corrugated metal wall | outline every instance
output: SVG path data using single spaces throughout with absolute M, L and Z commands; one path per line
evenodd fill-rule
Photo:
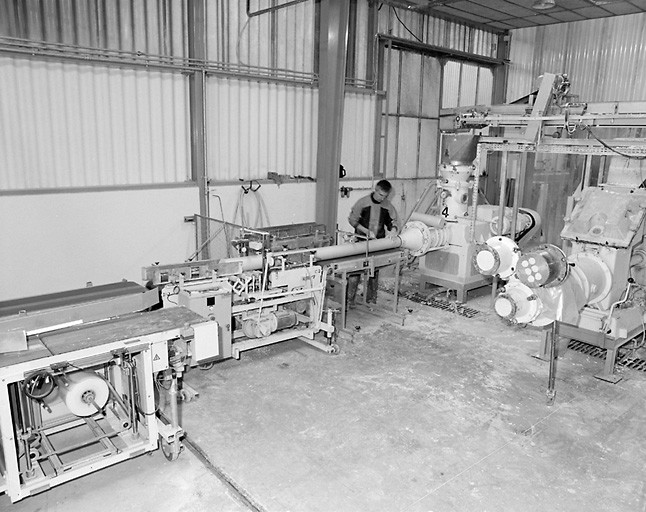
M 91 63 L 94 53 L 86 61 L 74 63 L 11 57 L 2 57 L 0 106 L 4 129 L 0 136 L 0 161 L 9 171 L 0 176 L 0 186 L 5 189 L 53 188 L 182 182 L 190 178 L 188 78 L 185 67 L 162 72 L 149 68 L 108 67 Z M 268 172 L 315 177 L 318 90 L 299 83 L 311 85 L 316 64 L 315 0 L 308 0 L 282 8 L 271 0 L 251 0 L 249 16 L 243 0 L 207 0 L 207 49 L 209 62 L 199 63 L 207 72 L 207 129 L 208 175 L 215 181 L 265 178 Z M 56 0 L 5 0 L 0 3 L 0 41 L 9 39 L 46 41 L 49 45 L 70 45 L 153 55 L 186 57 L 188 0 Z M 406 27 L 426 43 L 488 56 L 495 55 L 496 34 L 384 5 L 378 12 L 379 31 L 387 32 L 390 26 L 394 36 L 412 38 Z M 347 93 L 345 108 L 342 159 L 351 176 L 368 177 L 373 173 L 377 97 L 373 94 Z M 431 140 L 437 128 L 427 114 L 416 112 L 388 135 L 395 145 L 411 145 L 409 149 L 392 150 L 388 157 L 400 159 L 388 169 L 401 168 L 399 176 L 418 177 L 428 146 L 421 140 Z M 368 0 L 358 0 L 355 54 L 355 79 L 365 79 L 373 63 L 368 62 L 368 47 L 375 39 L 368 36 Z M 220 76 L 243 64 L 233 71 L 252 74 L 254 70 L 270 70 L 262 77 L 283 79 L 283 83 Z M 483 94 L 479 78 L 475 93 L 469 87 L 473 82 L 465 79 L 461 97 Z M 397 112 L 407 117 L 406 104 Z M 254 15 L 269 6 L 271 12 Z M 171 67 L 179 61 L 165 61 Z
M 316 163 L 318 116 L 318 89 L 228 78 L 209 77 L 207 85 L 207 144 L 209 177 L 215 181 L 265 179 L 268 172 L 291 176 L 316 177 Z M 348 177 L 370 177 L 372 172 L 376 103 L 376 94 L 347 93 L 345 98 L 343 135 L 341 160 L 348 173 Z
M 315 2 L 311 0 L 291 5 L 258 15 L 253 14 L 266 8 L 275 2 L 261 2 L 257 0 L 250 2 L 250 12 L 253 16 L 247 16 L 246 7 L 247 2 L 240 0 L 212 0 L 207 3 L 207 59 L 223 62 L 268 68 L 283 69 L 308 73 L 314 73 L 314 16 Z
M 644 88 L 646 81 L 646 13 L 633 15 L 522 29 L 512 30 L 511 49 L 511 64 L 509 72 L 507 100 L 512 101 L 531 92 L 539 76 L 544 73 L 567 73 L 572 83 L 571 93 L 579 96 L 580 101 L 629 101 L 646 99 Z
M 180 74 L 140 69 L 122 69 L 92 65 L 0 57 L 0 169 L 0 189 L 5 190 L 183 182 L 190 178 L 187 78 Z
M 186 12 L 187 0 L 55 0 L 2 0 L 0 4 L 0 36 L 68 45 L 146 53 L 154 55 L 183 56 L 187 55 Z
M 318 97 L 317 89 L 265 82 L 209 77 L 207 83 L 207 130 L 208 174 L 213 180 L 266 179 L 268 172 L 298 176 L 315 177 L 316 159 Z

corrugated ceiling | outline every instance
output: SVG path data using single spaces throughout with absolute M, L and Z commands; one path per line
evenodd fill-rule
M 416 10 L 432 15 L 448 17 L 483 25 L 493 29 L 504 30 L 578 21 L 646 12 L 646 0 L 484 0 L 390 0 L 388 3 Z M 548 4 L 553 3 L 553 7 L 539 9 L 532 7 L 538 3 Z

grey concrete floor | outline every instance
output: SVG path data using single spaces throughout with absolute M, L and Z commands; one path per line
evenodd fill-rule
M 69 482 L 12 504 L 7 495 L 0 495 L 0 511 L 15 512 L 70 512 L 81 511 L 104 512 L 245 512 L 249 510 L 203 463 L 190 450 L 185 450 L 176 461 L 170 462 L 157 450 Z
M 510 327 L 486 312 L 473 319 L 403 301 L 412 310 L 402 327 L 385 320 L 388 316 L 353 312 L 348 325 L 353 334 L 342 341 L 342 354 L 330 357 L 296 340 L 245 354 L 240 361 L 227 361 L 209 371 L 189 373 L 187 379 L 203 393 L 199 402 L 185 405 L 183 425 L 212 461 L 253 498 L 258 509 L 271 512 L 366 511 L 646 511 L 646 443 L 644 436 L 646 380 L 642 374 L 626 372 L 624 380 L 614 386 L 593 378 L 603 362 L 576 352 L 563 351 L 558 364 L 557 399 L 553 406 L 546 405 L 547 363 L 531 357 L 539 348 L 539 332 Z M 488 296 L 472 301 L 469 305 L 487 312 Z
M 0 496 L 0 510 L 30 511 L 109 510 L 190 510 L 291 512 L 396 511 L 646 511 L 645 374 L 626 370 L 622 381 L 614 385 L 594 379 L 603 361 L 563 349 L 558 364 L 556 404 L 546 405 L 547 363 L 531 357 L 539 348 L 539 332 L 505 325 L 489 313 L 487 295 L 473 299 L 467 305 L 482 312 L 473 319 L 403 300 L 400 310 L 407 312 L 403 326 L 389 320 L 387 312 L 355 310 L 350 316 L 340 355 L 327 355 L 297 340 L 244 353 L 240 361 L 228 360 L 207 371 L 191 370 L 185 379 L 200 392 L 200 399 L 181 405 L 182 422 L 191 442 L 199 447 L 215 469 L 245 495 L 252 506 L 246 508 L 206 466 L 188 450 L 176 462 L 167 462 L 159 451 L 96 473 L 11 505 L 6 496 Z M 387 306 L 388 296 L 381 291 L 379 302 Z

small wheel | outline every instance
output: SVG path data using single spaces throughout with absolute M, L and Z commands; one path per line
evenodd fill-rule
M 178 392 L 178 397 L 181 401 L 185 402 L 189 402 L 193 400 L 193 395 L 186 390 L 183 389 Z
M 338 344 L 334 343 L 333 343 L 330 345 L 331 349 L 329 353 L 333 355 L 336 355 L 340 353 L 340 348 Z
M 165 457 L 168 461 L 172 461 L 176 460 L 179 456 L 181 452 L 183 447 L 179 441 L 179 440 L 169 444 L 166 440 L 162 439 L 161 442 L 161 449 Z

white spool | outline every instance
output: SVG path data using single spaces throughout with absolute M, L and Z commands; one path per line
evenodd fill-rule
M 72 414 L 81 417 L 86 417 L 94 414 L 107 403 L 109 396 L 109 389 L 105 380 L 95 373 L 78 371 L 80 372 L 69 374 L 59 381 L 59 389 L 61 398 Z

